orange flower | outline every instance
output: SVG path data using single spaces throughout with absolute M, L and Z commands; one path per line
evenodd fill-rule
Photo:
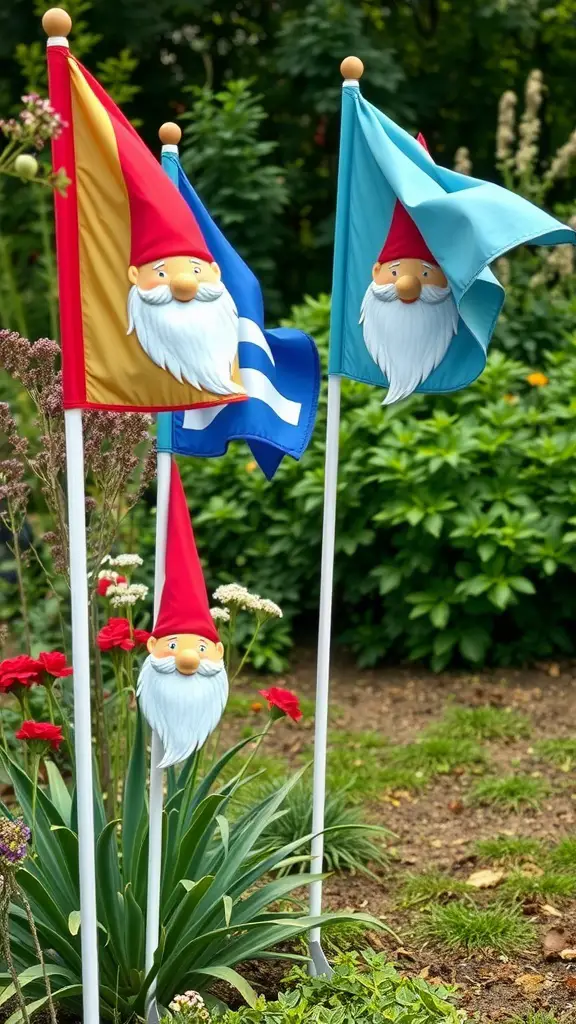
M 512 394 L 508 393 L 503 395 L 503 400 L 509 404 L 514 405 L 518 403 L 519 399 L 517 395 Z
M 256 461 L 252 460 L 245 464 L 245 469 L 248 473 L 252 473 L 257 468 L 257 464 Z
M 251 704 L 251 710 L 256 713 L 257 713 L 261 712 L 263 708 L 263 704 L 261 702 L 255 701 Z
M 526 379 L 529 384 L 534 387 L 539 387 L 546 386 L 549 382 L 549 378 L 541 372 L 537 371 L 528 375 Z

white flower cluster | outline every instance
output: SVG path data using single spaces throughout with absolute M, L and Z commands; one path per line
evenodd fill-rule
M 275 602 L 251 593 L 243 586 L 235 583 L 219 586 L 213 594 L 214 599 L 225 605 L 234 604 L 241 610 L 247 610 L 262 614 L 266 617 L 282 618 L 283 614 L 281 609 Z
M 119 583 L 109 587 L 106 593 L 107 599 L 110 599 L 112 606 L 116 607 L 124 605 L 133 605 L 139 600 L 145 599 L 148 593 L 149 589 L 146 585 L 140 584 Z
M 179 1014 L 191 1021 L 210 1021 L 210 1015 L 206 1008 L 204 1000 L 199 993 L 193 990 L 188 990 L 184 994 L 175 996 L 169 1005 L 169 1009 L 174 1013 Z
M 122 575 L 113 570 L 103 570 L 98 573 L 98 579 L 105 579 L 110 581 L 115 584 Z
M 215 622 L 228 622 L 230 619 L 230 612 L 228 608 L 223 608 L 215 607 L 210 609 L 210 613 L 212 618 Z
M 122 568 L 137 567 L 143 565 L 143 559 L 137 554 L 121 554 L 113 558 L 109 555 L 106 555 L 102 560 L 102 564 L 107 564 L 111 566 L 116 566 Z

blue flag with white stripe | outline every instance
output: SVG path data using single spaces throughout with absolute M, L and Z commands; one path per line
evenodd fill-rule
M 268 479 L 272 479 L 285 453 L 299 460 L 310 441 L 317 411 L 320 381 L 319 356 L 313 339 L 298 329 L 265 330 L 262 293 L 258 280 L 213 221 L 183 171 L 177 152 L 162 152 L 162 165 L 187 202 L 198 222 L 209 249 L 220 268 L 223 281 L 235 302 L 239 318 L 239 366 L 243 385 L 249 397 L 247 401 L 172 413 L 163 413 L 158 416 L 158 450 L 184 455 L 211 457 L 224 454 L 231 440 L 245 440 L 258 464 Z

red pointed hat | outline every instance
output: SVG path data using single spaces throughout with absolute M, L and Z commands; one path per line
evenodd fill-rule
M 394 209 L 388 235 L 378 258 L 378 263 L 384 263 L 404 258 L 421 259 L 435 264 L 437 261 L 430 251 L 421 233 L 401 202 L 397 200 Z M 428 153 L 428 148 L 423 135 L 419 133 L 417 140 Z
M 152 632 L 156 638 L 177 634 L 196 634 L 215 643 L 219 643 L 219 637 L 210 613 L 207 591 L 197 550 L 183 486 L 176 463 L 172 462 L 170 486 L 166 552 L 165 577 L 158 616 Z

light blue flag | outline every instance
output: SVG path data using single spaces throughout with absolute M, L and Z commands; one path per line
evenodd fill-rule
M 576 233 L 525 199 L 501 187 L 436 165 L 424 146 L 363 98 L 357 83 L 348 81 L 343 88 L 341 137 L 331 324 L 329 373 L 387 388 L 388 381 L 368 352 L 359 320 L 362 301 L 372 277 L 372 269 L 389 231 L 396 199 L 402 202 L 448 280 L 459 314 L 458 327 L 439 366 L 415 389 L 422 392 L 446 392 L 462 388 L 474 381 L 484 369 L 487 349 L 504 300 L 504 290 L 488 267 L 492 262 L 516 246 L 526 243 L 538 245 L 576 244 Z
M 173 413 L 163 413 L 158 416 L 158 449 L 184 455 L 210 457 L 224 454 L 230 441 L 242 439 L 247 442 L 256 461 L 268 479 L 272 479 L 285 453 L 298 460 L 310 441 L 317 413 L 320 379 L 319 357 L 313 339 L 298 329 L 265 330 L 262 292 L 257 279 L 214 222 L 187 178 L 176 153 L 163 151 L 162 165 L 194 213 L 211 254 L 220 267 L 223 281 L 235 302 L 239 316 L 239 365 L 243 384 L 249 396 L 246 401 Z

